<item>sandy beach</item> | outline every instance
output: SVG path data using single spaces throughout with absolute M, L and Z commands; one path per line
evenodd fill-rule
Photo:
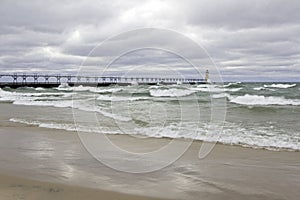
M 0 200 L 206 200 L 300 200 L 300 0 L 254 0 L 250 1 L 232 0 L 227 1 L 205 0 L 178 1 L 168 0 L 125 1 L 115 0 L 44 1 L 32 0 L 0 0 Z
M 106 199 L 133 200 L 144 199 L 155 200 L 160 198 L 154 198 L 142 196 L 125 194 L 110 191 L 106 191 L 98 189 L 93 189 L 75 186 L 72 186 L 54 183 L 37 181 L 12 176 L 0 175 L 0 194 L 1 200 L 16 200 L 14 199 L 33 200 L 40 199 L 49 200 L 56 199 L 71 200 L 92 199 L 90 200 Z
M 93 199 L 150 199 L 154 198 L 177 199 L 287 199 L 299 199 L 300 171 L 300 152 L 273 151 L 218 144 L 206 158 L 201 160 L 197 157 L 201 142 L 195 141 L 184 155 L 177 161 L 171 165 L 159 171 L 145 174 L 130 174 L 115 171 L 105 166 L 93 158 L 83 147 L 76 133 L 64 131 L 39 128 L 22 125 L 18 126 L 14 123 L 7 122 L 6 126 L 0 127 L 0 189 L 1 199 L 82 199 L 86 198 Z M 139 146 L 149 150 L 154 147 L 166 143 L 169 139 L 159 138 L 161 139 L 146 138 Z M 136 146 L 131 145 L 136 138 L 123 135 L 112 135 L 110 139 L 126 146 Z M 118 161 L 122 164 L 122 158 Z

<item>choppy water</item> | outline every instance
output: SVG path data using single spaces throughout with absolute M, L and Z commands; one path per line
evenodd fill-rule
M 12 122 L 54 129 L 61 129 L 72 131 L 94 132 L 108 134 L 132 134 L 145 137 L 189 138 L 208 141 L 216 141 L 227 144 L 232 144 L 276 150 L 284 149 L 291 150 L 300 150 L 300 84 L 296 83 L 230 83 L 222 85 L 198 85 L 144 86 L 85 87 L 81 86 L 73 87 L 62 86 L 50 89 L 42 88 L 26 88 L 12 89 L 8 88 L 0 89 L 0 103 L 28 106 L 32 108 L 30 113 L 19 115 L 9 119 Z M 212 100 L 216 101 L 225 99 L 227 103 L 225 108 L 227 113 L 222 132 L 213 134 L 208 133 L 211 118 Z M 77 125 L 74 124 L 74 119 L 65 113 L 69 112 L 72 107 L 76 115 L 81 117 L 76 119 Z M 90 113 L 95 113 L 95 119 L 90 118 Z M 216 126 L 222 126 L 221 122 Z

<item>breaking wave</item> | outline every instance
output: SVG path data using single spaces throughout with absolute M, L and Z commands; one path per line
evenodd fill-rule
M 285 89 L 289 88 L 296 87 L 297 84 L 273 84 L 269 85 L 264 85 L 265 88 L 274 88 Z
M 237 88 L 242 86 L 242 82 L 232 82 L 234 83 L 229 83 L 226 85 L 224 85 L 224 88 Z
M 151 96 L 156 97 L 179 97 L 188 96 L 196 92 L 197 91 L 195 91 L 184 89 L 170 88 L 172 89 L 151 89 L 149 92 Z
M 193 123 L 185 123 L 180 125 L 173 123 L 163 127 L 151 127 L 135 128 L 132 134 L 144 135 L 145 136 L 157 138 L 185 138 L 211 142 L 219 142 L 225 144 L 246 146 L 256 148 L 264 148 L 272 150 L 285 149 L 296 150 L 300 150 L 300 145 L 297 139 L 290 139 L 290 135 L 286 134 L 278 134 L 273 128 L 268 126 L 262 127 L 258 127 L 255 129 L 249 129 L 242 127 L 238 124 L 226 122 L 223 128 L 223 132 L 218 134 L 210 134 L 208 131 L 211 124 L 204 123 L 199 126 Z M 43 128 L 56 129 L 77 132 L 75 131 L 108 134 L 126 134 L 121 131 L 113 130 L 107 130 L 100 126 L 95 127 L 89 126 L 82 126 L 73 124 L 52 122 L 31 121 L 17 118 L 11 118 L 9 121 Z M 217 126 L 219 125 L 212 125 Z
M 99 87 L 83 86 L 78 86 L 72 87 L 65 85 L 61 85 L 55 90 L 64 91 L 69 91 L 82 92 L 87 91 L 85 92 L 100 93 L 111 93 L 118 92 L 124 90 L 121 88 L 103 88 Z
M 10 121 L 39 127 L 72 131 L 95 132 L 113 134 L 115 133 L 122 134 L 126 133 L 119 132 L 114 124 L 110 124 L 116 120 L 125 124 L 131 122 L 138 125 L 132 134 L 137 134 L 151 137 L 186 138 L 208 141 L 215 141 L 227 144 L 233 144 L 246 146 L 278 149 L 283 148 L 300 150 L 298 126 L 280 130 L 282 126 L 281 117 L 283 117 L 288 120 L 294 119 L 294 115 L 288 112 L 290 108 L 298 112 L 298 107 L 291 106 L 300 106 L 299 84 L 291 84 L 238 83 L 230 83 L 224 86 L 216 84 L 198 85 L 180 85 L 133 86 L 85 87 L 81 86 L 71 87 L 64 85 L 57 88 L 26 88 L 12 89 L 10 88 L 0 89 L 0 102 L 30 106 L 36 115 L 27 115 L 22 119 L 21 115 L 11 119 Z M 197 122 L 184 121 L 181 128 L 175 122 L 179 116 L 177 110 L 178 102 L 173 100 L 180 97 L 189 106 L 189 99 L 198 98 L 199 108 L 204 110 L 209 108 L 210 97 L 214 99 L 218 103 L 220 98 L 227 98 L 229 103 L 227 105 L 239 119 L 231 124 L 226 122 L 228 124 L 223 128 L 224 132 L 219 135 L 209 135 L 207 132 L 207 124 L 202 124 L 198 126 Z M 83 122 L 85 126 L 75 127 L 72 123 L 72 119 L 56 120 L 56 116 L 53 116 L 52 110 L 60 112 L 70 111 L 71 108 L 75 108 L 81 114 L 90 114 L 95 112 L 101 121 L 100 125 L 107 127 L 91 127 Z M 266 112 L 277 110 L 283 110 L 287 109 L 283 116 L 278 116 L 274 120 L 274 126 L 269 124 L 260 123 L 256 124 L 247 121 L 251 116 L 255 122 L 258 113 L 255 109 Z M 161 107 L 167 108 L 168 116 L 167 123 L 162 127 L 158 127 L 155 120 L 160 120 L 159 116 L 151 123 L 147 124 L 147 116 L 145 111 L 149 110 L 149 105 L 154 109 L 160 111 Z M 126 113 L 126 101 L 132 101 L 133 115 Z M 121 108 L 115 112 L 111 110 L 111 101 Z M 245 108 L 251 108 L 253 112 L 244 114 Z M 136 119 L 143 121 L 145 118 L 145 123 L 138 123 Z M 42 108 L 47 114 L 39 113 Z M 36 110 L 33 106 L 44 107 Z M 42 118 L 36 117 L 41 114 Z M 196 135 L 192 133 L 196 130 Z
M 235 96 L 237 97 L 231 96 L 229 97 L 230 101 L 230 102 L 243 105 L 290 105 L 299 106 L 300 104 L 300 100 L 296 99 L 286 99 L 283 97 L 277 97 L 271 96 L 267 97 L 260 95 L 251 95 L 247 94 L 243 96 Z

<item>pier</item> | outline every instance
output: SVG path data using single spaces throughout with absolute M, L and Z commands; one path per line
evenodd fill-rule
M 98 86 L 121 85 L 154 85 L 163 84 L 167 85 L 174 84 L 203 84 L 207 83 L 207 79 L 184 78 L 172 77 L 174 78 L 159 77 L 135 77 L 113 76 L 76 76 L 78 75 L 45 74 L 31 73 L 33 74 L 21 73 L 8 73 L 6 74 L 0 74 L 0 87 L 9 87 L 13 88 L 24 87 L 44 87 L 48 88 L 53 87 L 57 87 L 62 84 L 67 84 L 70 86 L 80 86 L 78 85 L 87 86 Z

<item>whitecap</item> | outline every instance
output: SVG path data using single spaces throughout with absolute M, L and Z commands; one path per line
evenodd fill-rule
M 240 85 L 242 82 L 235 82 L 231 83 L 227 83 L 229 84 L 222 86 L 224 87 L 228 87 Z
M 225 89 L 217 86 L 211 85 L 207 85 L 204 87 L 191 88 L 191 90 L 204 92 L 219 93 L 224 92 L 227 90 Z
M 185 89 L 180 89 L 172 88 L 170 89 L 152 89 L 149 91 L 151 96 L 156 97 L 179 97 L 188 96 L 196 92 L 196 91 Z
M 150 98 L 147 97 L 138 97 L 124 96 L 120 96 L 114 95 L 110 96 L 104 95 L 98 95 L 97 98 L 97 100 L 102 101 L 130 101 L 145 100 Z
M 43 91 L 47 89 L 40 87 L 35 88 L 36 91 Z
M 231 92 L 237 92 L 243 89 L 244 88 L 224 88 L 220 86 L 214 85 L 208 85 L 204 87 L 191 88 L 191 90 L 199 91 L 204 92 L 216 93 Z
M 272 84 L 270 85 L 264 85 L 265 88 L 276 88 L 285 89 L 294 87 L 298 84 Z
M 293 105 L 297 106 L 300 105 L 300 100 L 296 99 L 285 99 L 284 97 L 280 97 L 270 96 L 266 97 L 261 95 L 251 95 L 247 94 L 243 96 L 237 96 L 235 97 L 231 96 L 230 98 L 230 102 L 243 105 Z
M 220 93 L 218 94 L 213 94 L 211 97 L 216 99 L 221 98 L 226 98 L 227 96 L 227 98 L 231 97 L 231 95 L 227 93 Z

